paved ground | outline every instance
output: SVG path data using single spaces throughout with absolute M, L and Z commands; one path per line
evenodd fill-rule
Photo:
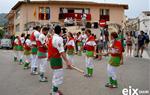
M 86 78 L 84 77 L 79 73 L 74 70 L 68 70 L 64 69 L 65 73 L 64 83 L 60 88 L 64 93 L 64 95 L 122 95 L 121 92 L 123 88 L 128 88 L 130 84 L 133 88 L 137 88 L 141 90 L 149 90 L 150 88 L 150 60 L 145 58 L 141 58 L 125 57 L 125 64 L 121 66 L 117 69 L 117 74 L 119 82 L 119 88 L 117 89 L 109 89 L 104 87 L 107 77 L 106 70 L 107 58 L 103 58 L 103 60 L 101 61 L 95 60 L 95 64 L 94 62 L 95 67 L 94 74 L 93 78 Z M 38 78 L 38 76 L 31 76 L 30 74 L 30 70 L 23 70 L 23 67 L 12 61 L 13 57 L 13 53 L 12 51 L 0 50 L 0 95 L 49 95 L 51 84 L 52 73 L 50 68 L 47 68 L 47 74 L 49 82 L 47 83 L 39 83 Z M 80 57 L 79 56 L 75 56 L 75 64 L 76 66 L 82 68 L 80 69 L 84 69 L 85 65 L 85 60 L 84 56 Z M 145 94 L 143 95 L 147 95 L 149 94 Z

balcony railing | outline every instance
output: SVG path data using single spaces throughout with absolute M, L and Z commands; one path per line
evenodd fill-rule
M 81 20 L 82 19 L 82 15 L 84 14 L 80 13 L 60 13 L 59 15 L 59 19 L 71 18 L 74 19 Z M 89 21 L 91 20 L 91 14 L 86 14 L 86 20 Z

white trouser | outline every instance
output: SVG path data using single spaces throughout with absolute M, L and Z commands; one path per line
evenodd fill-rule
M 78 51 L 82 50 L 81 49 L 81 46 L 78 46 Z
M 46 72 L 46 68 L 48 61 L 47 63 L 47 58 L 40 58 L 42 59 L 38 58 L 39 67 L 39 71 L 42 73 L 45 73 Z
M 116 67 L 112 66 L 109 64 L 108 63 L 107 68 L 108 77 L 112 77 L 113 80 L 117 80 L 116 73 Z
M 19 60 L 22 60 L 23 62 L 23 58 L 24 56 L 23 51 L 18 51 L 18 56 Z
M 32 59 L 31 64 L 31 68 L 37 68 L 38 66 L 37 58 L 38 60 L 37 55 L 33 55 L 32 53 L 31 57 L 31 61 Z
M 31 61 L 31 55 L 25 55 L 25 62 L 30 63 Z
M 93 59 L 93 57 L 86 57 L 86 68 L 90 68 L 90 69 L 94 68 Z
M 68 55 L 67 53 L 67 57 L 70 62 L 74 65 L 73 62 L 74 64 L 74 60 L 73 55 Z
M 14 57 L 16 57 L 18 59 L 19 56 L 17 55 L 19 55 L 18 52 L 19 51 L 14 50 Z
M 57 70 L 53 70 L 53 75 L 52 82 L 53 86 L 57 87 L 63 83 L 63 79 L 64 75 L 63 69 L 55 69 Z

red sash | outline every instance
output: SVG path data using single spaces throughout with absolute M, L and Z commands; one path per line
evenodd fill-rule
M 24 49 L 30 51 L 32 49 L 25 43 L 24 45 Z
M 19 36 L 18 41 L 18 45 L 22 46 L 21 40 Z
M 41 52 L 46 53 L 47 51 L 47 50 L 46 46 L 42 44 L 38 39 L 36 42 L 37 43 L 38 51 Z
M 111 54 L 111 56 L 121 56 L 121 55 L 123 48 L 121 42 L 121 41 L 116 40 L 113 45 L 112 48 L 119 49 L 117 50 L 121 53 L 120 54 L 116 53 L 117 54 Z
M 53 58 L 61 58 L 61 56 L 59 52 L 56 48 L 54 48 L 52 44 L 52 39 L 54 38 L 50 38 L 49 40 L 48 47 L 48 59 Z
M 67 49 L 70 49 L 68 50 L 73 49 L 75 48 L 71 45 L 67 45 Z M 72 40 L 74 41 L 74 38 L 69 38 L 69 41 L 68 42 Z
M 95 41 L 95 38 L 92 36 L 90 36 L 86 42 L 84 48 L 88 51 L 94 51 L 94 46 L 86 45 L 87 42 L 91 41 Z
M 30 37 L 31 42 L 32 41 L 36 41 L 36 39 L 34 35 L 34 33 L 33 31 Z

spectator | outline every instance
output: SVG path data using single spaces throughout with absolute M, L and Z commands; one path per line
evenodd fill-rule
M 133 32 L 128 32 L 126 38 L 127 51 L 127 57 L 128 55 L 131 56 L 132 52 L 132 46 L 134 41 L 131 33 Z
M 140 52 L 140 57 L 142 57 L 143 51 L 144 50 L 144 43 L 145 43 L 146 37 L 145 38 L 144 31 L 140 31 L 140 35 L 138 35 L 138 50 L 137 50 L 137 55 L 135 57 L 139 57 L 139 52 Z M 141 52 L 140 51 L 141 51 Z
M 149 36 L 146 32 L 145 34 L 146 39 L 145 42 L 145 47 L 148 47 L 149 42 L 150 40 L 149 41 Z
M 137 55 L 138 45 L 138 39 L 136 35 L 133 39 L 134 39 L 134 55 Z

